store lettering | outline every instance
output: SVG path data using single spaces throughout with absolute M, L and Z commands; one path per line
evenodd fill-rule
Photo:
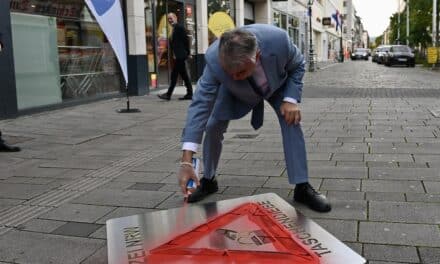
M 265 208 L 268 212 L 272 214 L 274 218 L 286 228 L 294 233 L 297 238 L 305 245 L 309 247 L 318 257 L 322 257 L 324 255 L 332 253 L 333 252 L 323 245 L 317 238 L 315 238 L 302 227 L 298 226 L 295 222 L 269 201 L 260 201 L 259 204 Z
M 37 13 L 61 17 L 79 18 L 81 11 L 81 6 L 76 5 L 72 4 L 64 4 L 52 3 L 49 1 L 41 3 L 33 3 L 29 0 L 12 0 L 10 4 L 10 9 L 13 11 L 19 11 Z
M 124 238 L 126 245 L 128 261 L 129 264 L 144 263 L 145 263 L 146 258 L 146 254 L 143 248 L 143 242 L 140 227 L 127 227 L 129 228 L 124 228 Z

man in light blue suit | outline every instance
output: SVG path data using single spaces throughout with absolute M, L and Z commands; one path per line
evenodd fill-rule
M 207 51 L 205 56 L 206 64 L 203 74 L 198 82 L 196 91 L 188 111 L 186 125 L 182 134 L 183 152 L 178 179 L 182 191 L 186 196 L 187 192 L 186 185 L 191 178 L 196 181 L 198 185 L 197 189 L 186 198 L 189 203 L 199 201 L 207 196 L 218 191 L 218 185 L 215 176 L 222 149 L 223 134 L 227 131 L 229 120 L 240 119 L 252 110 L 251 123 L 256 130 L 263 125 L 264 100 L 268 101 L 275 111 L 279 120 L 282 136 L 289 183 L 295 185 L 294 200 L 305 204 L 310 208 L 320 212 L 327 212 L 331 210 L 331 206 L 325 196 L 315 191 L 308 181 L 308 174 L 306 152 L 304 138 L 300 125 L 301 117 L 299 106 L 303 85 L 302 81 L 305 70 L 305 64 L 303 56 L 290 40 L 286 32 L 274 26 L 258 24 L 246 26 L 224 33 L 221 38 L 212 44 Z M 191 160 L 202 140 L 204 134 L 203 153 L 204 177 L 199 181 L 192 170 Z

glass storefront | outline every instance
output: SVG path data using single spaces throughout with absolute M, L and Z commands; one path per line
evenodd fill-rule
M 190 52 L 195 58 L 196 52 L 196 33 L 195 6 L 194 1 L 172 0 L 161 0 L 155 1 L 149 0 L 145 0 L 146 31 L 147 53 L 150 73 L 154 74 L 157 79 L 157 85 L 163 87 L 168 86 L 173 64 L 173 54 L 169 50 L 169 43 L 172 33 L 172 27 L 167 20 L 167 14 L 171 12 L 176 14 L 178 18 L 178 23 L 182 24 L 187 31 L 190 43 Z M 190 75 L 194 75 L 196 66 L 194 59 L 189 59 L 187 62 Z
M 300 21 L 298 17 L 287 14 L 281 11 L 275 10 L 273 12 L 273 25 L 281 28 L 287 31 L 290 38 L 296 46 L 303 50 L 304 44 L 299 42 L 302 41 L 303 37 L 302 35 L 300 39 Z
M 230 19 L 235 25 L 235 0 L 212 0 L 208 1 L 208 20 L 212 19 L 213 15 L 219 12 L 225 13 L 226 16 L 225 19 Z M 209 45 L 217 39 L 216 35 L 212 30 L 210 27 L 208 31 Z M 220 26 L 224 28 L 224 25 Z
M 57 103 L 71 99 L 94 96 L 100 94 L 121 91 L 121 73 L 115 55 L 105 36 L 85 5 L 84 0 L 59 0 L 55 1 L 43 0 L 12 0 L 10 5 L 14 51 L 14 57 L 16 68 L 17 98 L 18 97 L 19 110 Z

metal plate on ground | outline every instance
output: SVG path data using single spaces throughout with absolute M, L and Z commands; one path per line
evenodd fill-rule
M 270 193 L 210 203 L 184 206 L 185 207 L 107 220 L 107 230 L 108 264 L 156 263 L 271 263 L 275 261 L 280 263 L 323 264 L 338 264 L 342 263 L 359 264 L 366 263 L 365 259 L 344 244 L 317 224 L 303 215 L 283 199 L 275 194 Z

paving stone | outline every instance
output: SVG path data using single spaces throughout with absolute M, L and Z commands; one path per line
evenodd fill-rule
M 369 171 L 369 179 L 392 180 L 437 180 L 440 178 L 440 174 L 439 170 L 430 168 L 371 168 Z
M 277 161 L 283 160 L 285 159 L 283 153 L 249 153 L 245 155 L 243 159 L 246 160 L 279 160 Z
M 102 226 L 97 230 L 88 236 L 91 238 L 103 239 L 107 239 L 106 226 L 104 226 L 106 225 Z
M 83 261 L 82 260 L 81 264 L 107 264 L 108 262 L 107 247 L 105 246 L 103 247 L 97 251 L 92 255 L 88 257 Z
M 410 202 L 416 202 L 435 203 L 440 203 L 440 194 L 434 194 L 416 193 L 407 193 L 406 196 L 407 201 Z
M 284 168 L 278 166 L 268 167 L 258 167 L 254 166 L 244 167 L 243 166 L 239 168 L 236 167 L 230 168 L 226 166 L 218 169 L 218 174 L 223 174 L 240 175 L 261 176 L 279 176 L 283 173 L 284 169 Z
M 307 155 L 307 160 L 312 161 L 329 161 L 331 158 L 332 153 L 322 153 L 308 152 Z
M 405 192 L 407 193 L 411 192 L 420 193 L 424 193 L 424 189 L 420 181 L 403 181 L 395 180 L 397 181 L 387 180 L 362 180 L 362 191 L 369 192 Z
M 366 193 L 357 191 L 358 192 L 350 191 L 329 191 L 327 192 L 327 196 L 329 199 L 336 200 L 346 200 L 344 201 L 351 200 L 365 200 L 365 194 Z
M 140 190 L 155 191 L 159 190 L 159 189 L 165 185 L 166 184 L 158 183 L 136 183 L 132 185 L 127 189 L 132 190 Z
M 438 210 L 438 205 L 433 203 L 429 204 L 422 203 L 394 202 L 371 201 L 369 204 L 369 219 L 373 221 L 392 222 L 415 223 L 440 224 L 440 210 Z
M 324 214 L 316 212 L 311 210 L 305 206 L 299 203 L 293 203 L 293 206 L 298 209 L 302 212 L 308 217 L 313 219 L 324 218 L 328 219 L 351 220 L 367 220 L 367 201 L 346 201 L 334 199 L 329 199 L 332 206 L 332 210 L 328 213 Z
M 364 153 L 336 153 L 332 156 L 332 160 L 341 161 L 357 161 L 362 162 L 364 159 Z
M 389 261 L 411 263 L 417 263 L 420 261 L 418 255 L 416 247 L 403 246 L 387 245 L 364 244 L 364 256 L 369 260 Z
M 123 217 L 141 214 L 144 214 L 149 212 L 156 211 L 155 209 L 135 208 L 125 207 L 120 207 L 118 208 L 96 221 L 97 224 L 106 224 L 106 221 L 110 219 Z
M 440 230 L 436 225 L 416 224 L 390 223 L 374 222 L 361 222 L 359 228 L 359 241 L 365 243 L 388 244 L 415 246 L 429 246 L 440 247 Z
M 92 205 L 115 206 L 132 207 L 153 208 L 163 201 L 173 193 L 169 192 L 149 191 L 130 190 L 126 190 L 118 191 L 120 190 L 102 189 L 97 189 L 72 201 L 72 203 L 79 203 Z
M 353 167 L 312 167 L 310 168 L 309 169 L 309 175 L 311 178 L 316 177 L 329 179 L 327 178 L 332 178 L 355 179 L 360 179 L 367 178 L 367 168 Z
M 88 205 L 80 204 L 72 204 L 68 203 L 70 204 L 65 204 L 47 213 L 40 216 L 40 218 L 44 219 L 48 219 L 62 221 L 69 221 L 80 222 L 93 223 L 115 209 L 115 207 L 103 206 Z
M 360 191 L 360 188 L 361 180 L 345 179 L 323 179 L 323 182 L 321 187 L 320 190 L 324 190 L 343 191 Z
M 393 193 L 387 192 L 366 192 L 366 200 L 373 201 L 405 201 L 405 194 L 403 193 L 391 192 Z M 407 193 L 410 194 L 414 194 L 412 193 Z
M 256 189 L 257 188 L 242 187 L 238 187 L 230 186 L 232 187 L 228 187 L 222 192 L 220 193 L 224 194 L 239 195 L 247 196 L 252 195 Z
M 1 183 L 0 181 L 0 198 L 15 199 L 25 199 L 27 200 L 46 192 L 50 190 L 51 188 L 43 185 L 23 184 L 11 184 Z
M 419 248 L 420 256 L 422 263 L 431 264 L 438 264 L 440 259 L 440 248 L 421 247 Z
M 358 167 L 365 168 L 367 167 L 367 163 L 366 162 L 354 161 L 337 161 L 336 166 L 339 167 Z
M 23 224 L 16 228 L 20 230 L 21 230 L 37 232 L 44 233 L 50 233 L 59 227 L 67 223 L 62 221 L 57 221 L 42 219 L 33 219 Z
M 340 220 L 324 219 L 316 219 L 315 222 L 317 223 L 327 231 L 334 235 L 337 238 L 342 241 L 357 241 L 357 221 Z
M 286 183 L 287 181 L 288 180 L 283 177 L 265 177 L 259 176 L 261 177 L 249 176 L 227 175 L 220 175 L 216 178 L 220 186 L 232 186 L 253 187 L 264 187 L 274 187 L 272 186 L 266 186 L 266 182 L 268 178 L 273 179 L 285 179 Z M 278 186 L 273 186 L 276 187 Z
M 262 194 L 267 193 L 274 193 L 283 198 L 286 200 L 289 200 L 293 195 L 293 189 L 275 188 L 266 188 L 262 187 L 264 188 L 258 188 L 255 190 L 254 195 Z
M 429 168 L 428 163 L 424 163 L 408 162 L 399 162 L 398 165 L 400 168 Z
M 128 182 L 143 183 L 156 183 L 169 176 L 171 174 L 168 172 L 136 172 L 132 171 L 123 174 L 114 179 L 114 181 Z M 177 166 L 176 169 L 174 170 L 177 170 Z
M 392 161 L 385 162 L 371 161 L 366 162 L 366 163 L 369 168 L 378 167 L 383 167 L 396 168 L 400 165 L 399 164 L 398 162 L 390 162 Z
M 113 161 L 108 159 L 108 157 L 104 159 L 102 158 L 80 157 L 74 157 L 76 158 L 71 158 L 64 160 L 59 160 L 47 162 L 40 165 L 41 168 L 55 168 L 76 169 L 88 169 L 97 170 L 102 168 L 108 165 Z
M 415 162 L 422 163 L 427 162 L 431 164 L 431 163 L 436 164 L 440 163 L 440 155 L 430 155 L 414 154 L 414 158 Z
M 92 233 L 99 229 L 99 228 L 103 226 L 101 225 L 86 223 L 69 222 L 52 231 L 52 234 L 58 235 L 69 236 L 83 237 L 87 237 Z
M 365 154 L 364 159 L 365 157 L 365 161 L 370 162 L 370 161 L 381 162 L 414 162 L 414 161 L 411 155 L 407 154 Z M 415 160 L 417 161 L 415 162 L 421 162 L 419 161 Z
M 81 238 L 77 237 L 66 237 L 54 235 L 31 232 L 17 231 L 12 231 L 0 237 L 0 261 L 19 263 L 52 263 L 75 264 L 80 263 L 81 261 L 95 252 L 105 244 L 105 241 L 101 240 Z M 14 244 L 10 242 L 14 240 Z
M 127 189 L 131 186 L 133 186 L 133 182 L 124 182 L 112 181 L 110 182 L 105 184 L 98 187 L 100 189 L 114 189 L 123 190 Z
M 427 193 L 434 194 L 440 194 L 440 182 L 438 181 L 434 182 L 428 181 L 423 181 L 425 187 L 427 191 Z

